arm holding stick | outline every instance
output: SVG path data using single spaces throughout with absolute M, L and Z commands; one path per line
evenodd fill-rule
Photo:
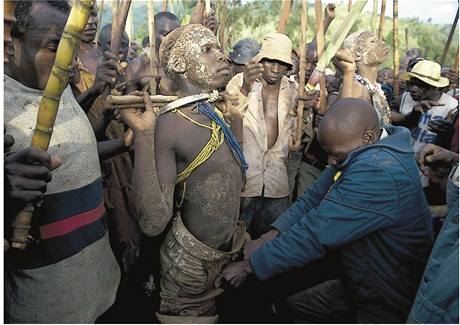
M 33 134 L 31 146 L 47 151 L 49 145 L 62 93 L 68 84 L 70 67 L 74 58 L 76 49 L 78 49 L 80 38 L 79 38 L 87 23 L 90 15 L 92 0 L 80 0 L 74 2 L 58 47 L 54 64 L 49 78 L 44 91 L 44 94 L 40 102 L 37 118 L 37 124 Z M 24 249 L 27 247 L 28 237 L 28 232 L 30 228 L 33 211 L 33 206 L 29 205 L 22 211 L 18 214 L 12 224 L 13 230 L 11 245 L 13 248 Z M 65 71 L 62 67 L 67 68 Z

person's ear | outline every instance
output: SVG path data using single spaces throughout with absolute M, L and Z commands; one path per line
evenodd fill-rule
M 171 67 L 173 71 L 177 74 L 184 74 L 186 71 L 186 64 L 184 59 L 180 57 L 176 56 L 177 57 L 172 58 Z
M 374 144 L 376 142 L 376 138 L 377 136 L 375 132 L 370 130 L 366 131 L 365 131 L 362 136 L 362 141 L 364 145 Z

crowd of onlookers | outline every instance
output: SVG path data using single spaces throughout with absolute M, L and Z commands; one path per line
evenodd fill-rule
M 359 31 L 349 36 L 324 73 L 325 84 L 299 94 L 299 68 L 305 68 L 305 82 L 314 74 L 318 60 L 316 38 L 307 44 L 305 65 L 288 35 L 270 32 L 260 41 L 247 37 L 236 42 L 228 56 L 217 47 L 217 21 L 213 13 L 182 27 L 179 18 L 167 11 L 155 14 L 155 48 L 151 48 L 148 36 L 142 40 L 142 49 L 124 33 L 118 53 L 111 53 L 112 24 L 102 26 L 97 41 L 98 17 L 95 4 L 81 39 L 68 88 L 63 91 L 49 151 L 29 147 L 38 108 L 71 6 L 66 1 L 22 1 L 17 3 L 11 43 L 7 46 L 4 81 L 4 104 L 5 240 L 11 239 L 16 215 L 30 204 L 36 204 L 26 251 L 5 246 L 5 321 L 10 323 L 183 322 L 418 323 L 458 323 L 458 71 L 423 56 L 418 49 L 410 49 L 401 61 L 397 80 L 391 68 L 380 68 L 389 53 L 384 42 L 371 32 Z M 104 94 L 109 87 L 112 95 L 141 95 L 143 108 L 115 109 Z M 177 101 L 153 111 L 148 93 L 187 99 L 192 107 Z M 324 10 L 325 29 L 335 17 L 335 6 L 330 4 Z M 219 90 L 220 98 L 214 103 L 209 93 Z M 299 118 L 298 106 L 303 107 L 303 119 Z M 152 69 L 150 59 L 155 57 L 156 66 Z

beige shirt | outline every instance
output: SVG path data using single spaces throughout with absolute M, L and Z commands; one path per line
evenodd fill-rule
M 282 78 L 280 86 L 278 104 L 278 137 L 275 143 L 271 148 L 267 150 L 267 133 L 262 100 L 262 84 L 256 81 L 247 97 L 240 93 L 240 88 L 243 82 L 243 72 L 233 77 L 226 88 L 230 95 L 239 95 L 239 107 L 243 114 L 243 151 L 249 167 L 246 175 L 247 179 L 245 187 L 242 193 L 242 197 L 250 197 L 261 196 L 263 191 L 264 197 L 275 198 L 285 197 L 289 195 L 288 176 L 286 166 L 289 151 L 288 144 L 289 138 L 295 135 L 296 121 L 296 108 L 297 84 L 286 77 Z

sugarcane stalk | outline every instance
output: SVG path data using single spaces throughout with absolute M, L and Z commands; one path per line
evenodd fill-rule
M 300 23 L 300 41 L 299 48 L 300 46 L 299 60 L 299 78 L 298 93 L 299 97 L 304 96 L 305 92 L 305 77 L 306 79 L 305 70 L 307 61 L 306 60 L 306 44 L 307 22 L 307 16 L 308 4 L 307 0 L 302 0 L 301 16 Z M 300 99 L 297 104 L 297 108 L 296 129 L 295 139 L 289 138 L 288 146 L 291 151 L 298 151 L 301 146 L 302 131 L 303 121 L 304 102 Z M 309 111 L 310 119 L 313 117 L 313 112 Z
M 380 19 L 378 31 L 378 37 L 381 41 L 383 38 L 383 32 L 385 20 L 386 2 L 386 0 L 380 0 L 382 1 L 381 4 Z
M 376 31 L 376 26 L 377 14 L 378 0 L 374 0 L 373 3 L 373 8 L 371 20 L 371 30 L 374 34 Z
M 307 84 L 307 88 L 311 90 L 315 89 L 316 85 L 320 80 L 320 76 L 336 53 L 342 44 L 351 29 L 361 13 L 368 0 L 358 0 L 353 6 L 351 10 L 345 18 L 341 26 L 337 30 L 332 40 L 328 45 L 322 56 L 319 59 L 315 69 L 309 79 Z
M 283 1 L 282 2 L 282 7 L 281 12 L 280 19 L 277 30 L 278 33 L 285 33 L 285 31 L 288 21 L 292 6 L 293 2 L 293 0 L 285 0 Z
M 96 48 L 99 40 L 101 27 L 102 25 L 102 21 L 104 5 L 104 0 L 101 0 L 100 3 L 99 11 L 98 16 L 98 22 L 96 34 L 95 40 L 96 44 Z
M 37 117 L 37 122 L 32 137 L 31 146 L 46 150 L 48 149 L 52 134 L 54 125 L 58 110 L 61 96 L 68 83 L 72 63 L 78 50 L 82 32 L 86 26 L 91 13 L 92 0 L 75 0 L 72 7 L 57 49 L 55 61 L 40 102 Z M 28 205 L 25 209 L 18 214 L 12 223 L 13 231 L 11 242 L 11 247 L 24 250 L 27 246 L 29 229 L 31 228 L 32 215 L 34 210 L 33 205 Z
M 393 62 L 394 84 L 394 94 L 396 98 L 399 94 L 399 60 L 400 62 L 399 53 L 399 32 L 398 27 L 399 29 L 398 22 L 398 0 L 393 0 Z
M 348 12 L 350 12 L 352 8 L 353 2 L 352 0 L 349 0 L 348 5 Z
M 444 48 L 440 62 L 441 66 L 443 66 L 445 62 L 450 45 L 456 28 L 458 22 L 459 16 L 459 9 L 457 9 L 457 12 L 452 26 L 449 34 L 447 42 Z
M 162 11 L 167 11 L 168 7 L 168 5 L 167 0 L 163 0 L 162 5 Z
M 221 48 L 224 53 L 225 45 L 225 28 L 227 16 L 227 4 L 226 0 L 222 0 L 221 3 L 221 13 L 219 31 L 219 39 Z
M 149 64 L 149 83 L 150 87 L 149 87 L 151 95 L 155 95 L 157 87 L 157 81 L 156 77 L 158 76 L 157 65 L 156 45 L 155 28 L 155 15 L 154 11 L 153 0 L 148 0 L 148 9 L 149 39 L 150 47 L 148 52 Z
M 12 42 L 11 33 L 11 29 L 16 20 L 14 14 L 15 9 L 17 1 L 6 0 L 2 3 L 4 3 L 4 63 L 8 62 L 7 52 L 7 48 L 8 44 Z

